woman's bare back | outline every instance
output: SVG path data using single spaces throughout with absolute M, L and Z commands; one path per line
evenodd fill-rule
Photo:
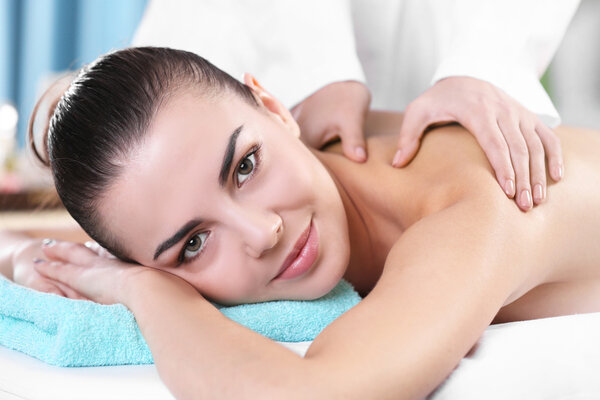
M 460 126 L 449 126 L 430 131 L 423 139 L 421 148 L 415 160 L 404 169 L 394 169 L 389 164 L 394 155 L 397 131 L 390 127 L 397 126 L 398 117 L 382 116 L 377 130 L 384 133 L 368 139 L 369 161 L 365 164 L 355 164 L 342 157 L 339 145 L 330 146 L 325 153 L 320 153 L 319 157 L 330 169 L 359 211 L 361 223 L 353 231 L 352 223 L 353 217 L 349 216 L 352 246 L 359 248 L 352 255 L 346 278 L 352 282 L 362 294 L 369 293 L 382 273 L 387 254 L 403 232 L 420 219 L 444 209 L 464 199 L 486 193 L 499 201 L 491 203 L 490 207 L 501 205 L 505 213 L 504 223 L 509 224 L 513 232 L 509 243 L 503 242 L 503 251 L 516 253 L 524 268 L 531 269 L 531 274 L 516 288 L 496 317 L 495 323 L 583 312 L 600 311 L 600 246 L 596 246 L 596 238 L 600 237 L 600 140 L 600 132 L 562 127 L 556 130 L 562 144 L 566 171 L 563 180 L 556 185 L 548 176 L 548 188 L 545 202 L 526 213 L 520 211 L 514 201 L 507 198 L 497 183 L 486 157 L 472 136 Z M 368 239 L 369 246 L 359 245 Z
M 559 184 L 549 185 L 547 202 L 533 211 L 531 216 L 527 215 L 523 216 L 526 224 L 531 219 L 535 220 L 539 230 L 530 234 L 536 239 L 534 250 L 545 252 L 549 273 L 542 283 L 512 303 L 504 307 L 497 316 L 495 322 L 503 322 L 578 313 L 600 311 L 600 247 L 597 243 L 600 236 L 600 132 L 590 130 L 561 127 L 556 130 L 561 140 L 565 164 L 565 176 Z

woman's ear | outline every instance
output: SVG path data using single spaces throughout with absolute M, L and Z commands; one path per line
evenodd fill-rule
M 300 131 L 298 126 L 295 120 L 287 108 L 278 100 L 261 86 L 253 75 L 246 73 L 244 75 L 244 84 L 251 89 L 260 105 L 264 106 L 267 111 L 282 122 L 291 129 L 294 134 L 299 137 Z

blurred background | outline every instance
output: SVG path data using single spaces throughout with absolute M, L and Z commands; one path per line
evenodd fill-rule
M 34 186 L 41 175 L 39 171 L 23 165 L 24 153 L 27 125 L 35 101 L 60 72 L 77 68 L 109 50 L 128 46 L 148 0 L 0 0 L 0 193 L 18 192 L 25 183 Z M 543 81 L 561 115 L 564 124 L 600 129 L 600 0 L 583 0 L 569 28 L 561 46 Z M 7 171 L 22 170 L 18 180 Z
M 16 194 L 26 189 L 47 186 L 47 175 L 30 163 L 25 155 L 27 124 L 36 100 L 61 72 L 77 69 L 83 65 L 92 61 L 102 54 L 128 45 L 143 14 L 147 0 L 0 0 L 0 198 L 5 193 L 0 209 L 21 204 L 25 207 L 26 199 Z M 11 204 L 7 205 L 8 193 L 13 193 Z
M 562 118 L 562 124 L 600 129 L 600 0 L 582 0 L 580 5 L 559 48 L 555 57 L 548 70 L 548 88 L 551 96 Z

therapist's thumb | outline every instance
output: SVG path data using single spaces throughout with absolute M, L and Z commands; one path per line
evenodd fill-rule
M 347 127 L 342 131 L 338 133 L 342 143 L 342 151 L 346 157 L 353 161 L 361 163 L 367 161 L 367 155 L 366 144 L 362 127 L 362 124 L 358 123 L 356 125 Z
M 397 144 L 397 151 L 393 159 L 392 164 L 393 167 L 404 167 L 415 157 L 420 145 L 420 140 L 428 124 L 425 113 L 423 113 L 418 109 L 407 107 L 402 123 Z

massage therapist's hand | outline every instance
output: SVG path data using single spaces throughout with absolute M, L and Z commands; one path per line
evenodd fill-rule
M 363 130 L 365 119 L 371 100 L 370 92 L 364 84 L 354 81 L 346 81 L 332 83 L 320 89 L 290 110 L 301 128 L 301 139 L 306 145 L 318 149 L 322 147 L 327 143 L 337 138 L 341 139 L 342 147 L 344 155 L 353 161 L 360 162 L 366 161 L 367 155 Z
M 396 167 L 406 166 L 417 153 L 421 138 L 427 127 L 450 122 L 458 122 L 473 134 L 482 148 L 495 172 L 497 180 L 509 198 L 514 198 L 521 210 L 526 211 L 546 200 L 546 159 L 551 178 L 557 182 L 563 177 L 563 159 L 559 140 L 553 131 L 540 121 L 538 117 L 502 91 L 491 84 L 484 81 L 468 77 L 449 77 L 439 81 L 407 106 L 398 143 L 398 151 L 392 163 Z
M 136 282 L 144 281 L 144 278 L 150 277 L 155 282 L 163 282 L 187 287 L 191 287 L 187 282 L 171 274 L 144 266 L 124 262 L 112 256 L 99 255 L 96 248 L 76 243 L 51 241 L 43 246 L 43 252 L 47 261 L 35 263 L 35 269 L 40 275 L 50 280 L 59 282 L 84 298 L 103 304 L 113 304 L 118 303 L 129 304 L 130 296 L 140 292 L 134 289 Z

